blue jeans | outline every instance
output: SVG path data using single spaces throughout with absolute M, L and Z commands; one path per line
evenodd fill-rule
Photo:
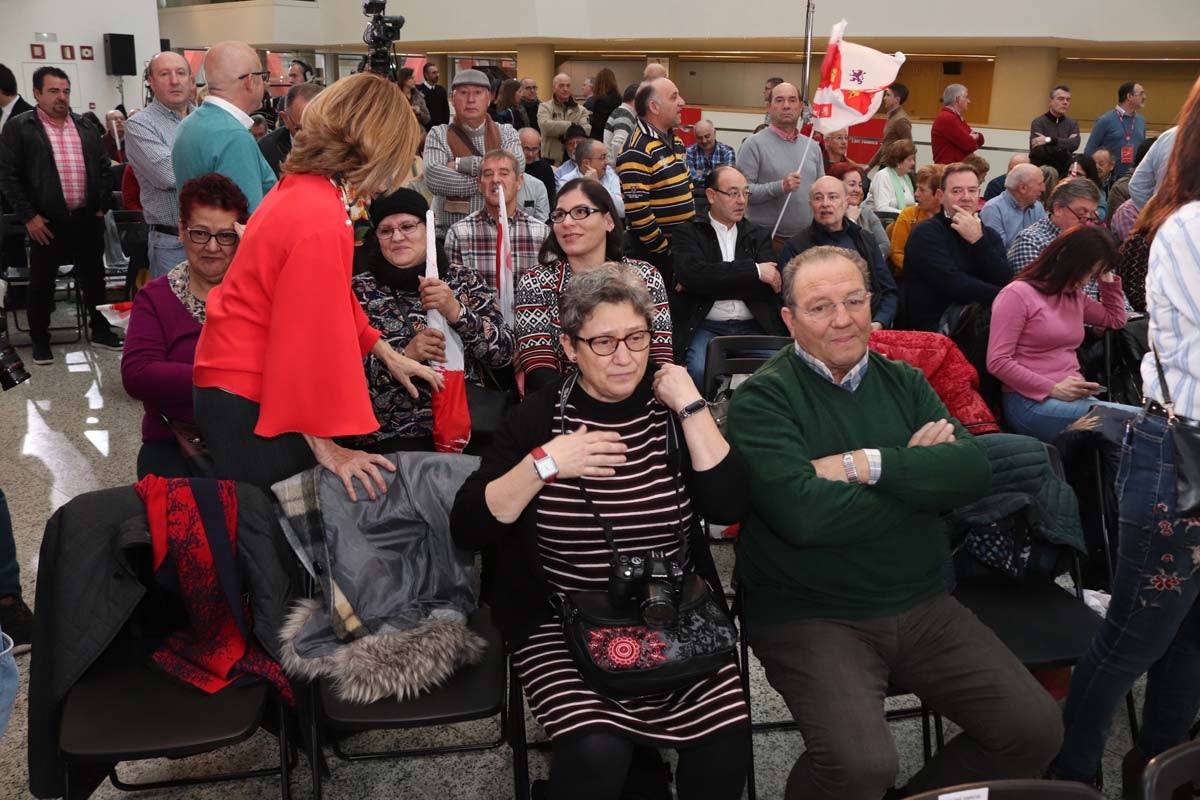
M 180 240 L 176 237 L 153 230 L 148 234 L 148 251 L 150 267 L 150 275 L 152 279 L 166 274 L 173 268 L 187 259 L 186 253 Z
M 1065 428 L 1083 416 L 1094 406 L 1106 406 L 1133 412 L 1139 410 L 1134 407 L 1087 398 L 1069 402 L 1051 398 L 1038 402 L 1015 392 L 1004 391 L 1002 397 L 1003 409 L 1007 426 L 1012 432 L 1033 437 L 1050 445 Z
M 1200 519 L 1175 518 L 1177 488 L 1173 450 L 1164 419 L 1140 413 L 1131 423 L 1126 434 L 1116 487 L 1120 511 L 1120 542 L 1111 602 L 1103 626 L 1073 674 L 1064 714 L 1066 734 L 1054 771 L 1059 778 L 1089 782 L 1096 774 L 1114 714 L 1133 683 L 1143 674 L 1149 672 L 1141 730 L 1134 747 L 1148 759 L 1186 740 L 1200 705 L 1200 578 L 1196 565 L 1200 556 Z
M 2 490 L 0 490 L 0 597 L 11 596 L 19 596 L 21 592 L 19 573 L 12 523 L 6 498 Z
M 708 345 L 711 340 L 719 336 L 744 335 L 764 335 L 764 332 L 756 320 L 752 320 L 703 321 L 694 331 L 685 356 L 686 368 L 697 388 L 704 393 L 704 374 Z M 774 351 L 751 351 L 746 355 L 768 357 L 774 355 Z
M 2 737 L 7 727 L 18 688 L 18 672 L 13 653 L 13 641 L 9 636 L 0 632 L 0 737 Z

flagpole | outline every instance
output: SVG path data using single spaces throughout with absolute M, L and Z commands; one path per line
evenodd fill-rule
M 791 198 L 795 191 L 786 193 L 784 203 L 776 223 L 772 232 L 772 239 L 774 238 L 779 228 Z M 813 142 L 812 136 L 806 137 L 806 142 L 800 163 L 796 171 L 802 175 L 803 169 L 807 158 L 807 154 Z

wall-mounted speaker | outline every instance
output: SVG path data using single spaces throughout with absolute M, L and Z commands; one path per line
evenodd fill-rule
M 104 33 L 104 48 L 106 75 L 137 75 L 138 72 L 135 53 L 134 36 L 130 34 Z
M 942 63 L 943 69 L 943 75 L 962 75 L 962 61 L 948 61 Z

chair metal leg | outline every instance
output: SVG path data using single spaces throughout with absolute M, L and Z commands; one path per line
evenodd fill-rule
M 934 725 L 935 739 L 937 750 L 939 753 L 945 748 L 944 735 L 944 728 L 942 715 L 935 711 L 933 715 L 934 717 Z
M 320 737 L 319 708 L 319 699 L 316 682 L 314 681 L 309 684 L 310 703 L 311 707 L 309 717 L 311 750 L 309 754 L 312 790 L 314 800 L 321 800 L 323 791 L 321 761 L 322 763 L 322 749 Z
M 922 702 L 921 709 L 922 735 L 923 755 L 925 763 L 928 763 L 932 757 L 930 713 Z
M 509 689 L 507 708 L 507 719 L 509 726 L 507 734 L 513 757 L 514 800 L 531 800 L 526 733 L 524 721 L 524 704 L 522 688 L 510 660 L 508 673 Z
M 277 701 L 279 709 L 279 731 L 278 740 L 280 760 L 279 769 L 281 800 L 290 800 L 290 762 L 292 755 L 289 739 L 289 726 L 287 706 L 280 697 Z

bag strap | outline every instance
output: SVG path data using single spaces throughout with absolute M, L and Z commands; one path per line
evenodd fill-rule
M 1163 406 L 1168 415 L 1168 424 L 1174 424 L 1177 420 L 1166 379 L 1164 370 L 1155 344 L 1151 348 L 1154 356 L 1156 369 L 1164 401 Z

